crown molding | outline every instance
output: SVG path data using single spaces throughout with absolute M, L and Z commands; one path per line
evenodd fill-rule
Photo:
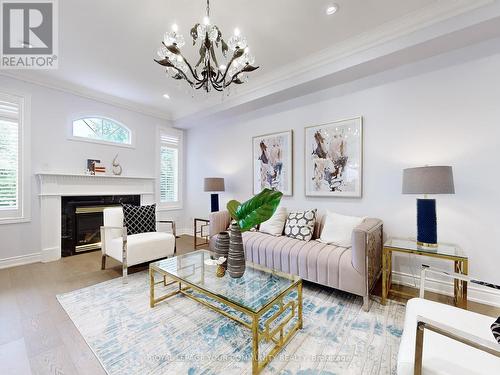
M 351 57 L 362 54 L 373 49 L 407 36 L 452 18 L 499 1 L 497 0 L 453 0 L 448 1 L 438 1 L 399 18 L 385 23 L 376 28 L 343 41 L 300 60 L 255 77 L 244 87 L 239 88 L 238 92 L 233 93 L 221 103 L 216 101 L 208 100 L 202 104 L 198 102 L 194 110 L 190 109 L 184 111 L 168 112 L 155 107 L 148 106 L 76 84 L 53 79 L 43 79 L 30 77 L 21 72 L 0 71 L 0 75 L 93 100 L 163 120 L 182 123 L 212 115 L 252 100 L 276 93 L 332 73 L 332 67 L 347 69 L 354 61 L 348 61 Z M 406 45 L 400 45 L 399 50 L 408 47 L 408 41 Z M 441 36 L 451 31 L 442 29 Z
M 101 91 L 90 89 L 77 84 L 73 84 L 53 79 L 50 82 L 44 79 L 29 77 L 20 72 L 16 73 L 13 73 L 5 71 L 0 71 L 0 76 L 4 76 L 8 78 L 19 80 L 24 82 L 74 95 L 127 110 L 145 115 L 172 122 L 173 118 L 169 113 L 158 110 L 154 108 L 131 101 L 112 95 L 107 94 Z
M 397 19 L 385 23 L 376 28 L 350 38 L 300 60 L 256 77 L 237 93 L 232 94 L 230 98 L 219 104 L 208 103 L 199 111 L 174 112 L 172 117 L 175 122 L 188 122 L 190 118 L 199 118 L 212 115 L 216 113 L 230 108 L 259 97 L 264 93 L 268 95 L 321 77 L 332 72 L 331 67 L 348 58 L 402 38 L 452 18 L 496 2 L 498 0 L 457 0 L 455 1 L 440 1 L 417 10 Z M 440 34 L 444 34 L 450 30 L 443 30 Z M 400 45 L 400 50 L 408 45 Z

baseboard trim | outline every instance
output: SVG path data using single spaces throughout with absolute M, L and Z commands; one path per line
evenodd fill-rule
M 472 285 L 468 282 L 468 300 L 497 307 L 500 307 L 500 292 L 494 290 L 489 288 Z M 454 296 L 454 289 L 453 282 L 449 282 L 428 277 L 426 277 L 425 290 L 450 296 Z M 400 272 L 392 272 L 392 279 L 393 283 L 412 287 L 419 287 L 420 283 L 420 275 L 415 275 L 415 277 L 411 274 Z
M 0 269 L 2 269 L 14 267 L 28 264 L 40 262 L 41 260 L 41 253 L 34 253 L 30 254 L 18 256 L 2 259 L 0 259 Z
M 193 229 L 189 227 L 184 227 L 186 228 L 177 228 L 176 233 L 178 235 L 188 235 L 192 236 L 193 234 Z
M 43 263 L 55 261 L 60 259 L 61 257 L 61 248 L 59 247 L 54 247 L 52 248 L 42 249 L 41 256 L 41 260 Z

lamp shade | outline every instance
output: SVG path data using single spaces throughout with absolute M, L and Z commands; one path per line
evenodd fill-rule
M 403 170 L 402 194 L 455 194 L 452 166 L 426 166 L 424 167 L 409 168 Z
M 211 177 L 209 178 L 205 178 L 204 181 L 204 191 L 207 192 L 221 192 L 225 191 L 224 178 L 219 178 Z

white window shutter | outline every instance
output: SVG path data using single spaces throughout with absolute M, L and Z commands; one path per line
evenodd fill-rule
M 20 112 L 20 105 L 19 100 L 0 97 L 0 216 L 2 216 L 1 211 L 10 210 L 17 210 L 20 204 L 19 199 L 19 162 L 20 126 L 19 122 Z
M 159 187 L 159 193 L 160 205 L 166 208 L 180 208 L 181 204 L 181 180 L 182 136 L 182 132 L 174 129 L 162 129 L 160 132 L 160 164 Z

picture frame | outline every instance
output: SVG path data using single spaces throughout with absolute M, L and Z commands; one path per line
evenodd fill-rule
M 363 172 L 363 116 L 358 117 L 350 118 L 312 126 L 306 127 L 304 131 L 305 153 L 304 166 L 305 196 L 362 198 Z
M 286 196 L 293 196 L 293 130 L 286 131 L 254 136 L 252 139 L 253 194 L 257 194 L 265 188 L 281 191 Z

